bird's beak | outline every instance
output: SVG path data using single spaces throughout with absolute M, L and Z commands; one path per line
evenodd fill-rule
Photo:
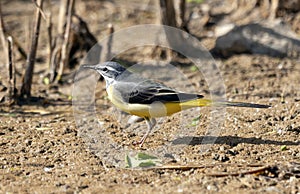
M 80 66 L 82 67 L 80 68 L 86 68 L 96 70 L 96 65 L 91 65 L 85 64 Z

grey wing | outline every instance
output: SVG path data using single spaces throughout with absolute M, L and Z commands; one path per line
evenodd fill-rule
M 203 98 L 203 96 L 202 95 L 194 94 L 179 92 L 169 87 L 159 83 L 151 81 L 152 80 L 147 80 L 139 83 L 131 82 L 122 82 L 119 84 L 117 84 L 119 89 L 122 88 L 122 92 L 120 92 L 121 96 L 122 96 L 123 100 L 129 103 L 148 104 L 150 104 L 157 101 L 164 103 L 165 102 L 182 102 L 194 99 Z

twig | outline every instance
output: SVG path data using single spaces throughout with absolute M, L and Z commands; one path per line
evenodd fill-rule
M 58 26 L 57 31 L 58 29 L 58 34 L 60 35 L 64 34 L 65 28 L 66 17 L 69 3 L 69 0 L 61 0 L 59 13 L 58 22 Z
M 246 165 L 232 164 L 222 164 L 204 165 L 177 165 L 172 164 L 168 165 L 167 163 L 167 165 L 155 167 L 154 169 L 162 169 L 179 170 L 187 170 L 196 169 L 213 168 L 219 166 L 224 167 L 228 167 L 226 166 L 233 167 L 231 166 L 238 167 L 261 167 L 264 165 L 260 164 L 250 164 Z
M 73 10 L 75 2 L 75 0 L 70 0 L 68 8 L 67 22 L 65 31 L 64 36 L 64 40 L 62 45 L 61 54 L 61 58 L 59 66 L 59 69 L 57 74 L 56 81 L 58 81 L 60 80 L 63 73 L 64 67 L 68 62 L 69 56 L 68 58 L 70 48 L 69 45 L 69 40 L 70 32 L 72 21 Z
M 17 48 L 17 50 L 21 55 L 24 60 L 28 59 L 27 58 L 27 54 L 23 47 L 22 47 L 20 43 L 17 39 L 17 38 L 12 35 L 9 33 L 6 34 L 9 36 L 11 36 L 12 39 L 15 47 Z
M 204 169 L 213 168 L 217 166 L 226 167 L 226 166 L 241 167 L 259 167 L 259 168 L 252 170 L 245 171 L 241 172 L 225 173 L 209 173 L 204 175 L 218 177 L 234 176 L 238 176 L 250 174 L 263 174 L 267 171 L 271 172 L 274 167 L 270 166 L 265 166 L 258 164 L 243 165 L 227 164 L 223 164 L 221 165 L 167 165 L 155 167 L 154 169 L 159 170 L 178 170 L 185 171 L 193 169 Z M 149 170 L 153 169 L 154 168 L 149 168 Z
M 161 19 L 161 23 L 164 25 L 172 26 L 173 27 L 177 27 L 176 16 L 176 14 L 174 6 L 174 1 L 172 0 L 159 0 L 160 4 Z M 171 49 L 166 49 L 166 57 L 168 61 L 170 61 L 172 60 L 172 56 L 174 56 L 174 51 L 173 53 Z M 171 41 L 170 44 L 171 45 L 172 45 Z M 169 39 L 168 35 L 167 38 Z
M 267 172 L 271 172 L 273 170 L 274 166 L 264 166 L 261 164 L 250 164 L 246 165 L 232 164 L 227 164 L 203 165 L 171 165 L 173 164 L 169 165 L 160 166 L 153 168 L 149 168 L 149 170 L 153 169 L 160 170 L 179 170 L 184 171 L 194 169 L 204 169 L 213 168 L 218 166 L 223 167 L 228 167 L 226 166 L 233 167 L 240 167 L 238 168 L 245 167 L 256 167 L 257 169 L 240 172 L 226 173 L 209 173 L 203 174 L 207 176 L 219 177 L 234 176 L 238 176 L 250 174 L 263 174 Z
M 31 43 L 30 52 L 26 62 L 26 70 L 23 81 L 21 89 L 21 96 L 25 96 L 25 94 L 28 98 L 31 94 L 31 89 L 34 66 L 36 54 L 37 47 L 38 43 L 39 33 L 40 27 L 41 15 L 39 10 L 36 11 L 35 25 Z M 43 5 L 43 0 L 39 0 L 38 4 L 41 9 Z
M 15 71 L 15 67 L 13 57 L 13 40 L 11 36 L 10 36 L 7 38 L 8 42 L 8 73 L 9 71 L 8 81 L 9 85 L 8 90 L 9 103 L 12 104 L 14 103 L 16 95 L 16 84 Z
M 50 12 L 49 15 L 47 22 L 48 39 L 48 59 L 47 57 L 48 63 L 48 67 L 49 71 L 50 71 L 52 60 L 51 62 L 51 57 L 53 52 L 54 46 L 54 44 L 52 40 L 52 26 L 53 28 L 52 20 L 52 16 Z
M 7 53 L 8 47 L 7 49 L 6 38 L 6 30 L 4 24 L 2 13 L 1 6 L 1 1 L 0 3 L 0 33 L 2 45 L 3 45 L 4 53 Z
M 173 27 L 177 27 L 176 20 L 176 15 L 174 5 L 174 1 L 172 0 L 160 0 L 161 17 L 161 21 L 163 25 L 168 25 Z
M 50 73 L 49 71 L 50 77 L 50 82 L 52 83 L 55 81 L 57 73 L 57 68 L 61 60 L 61 52 L 63 41 L 64 34 L 65 30 L 65 26 L 67 10 L 68 10 L 69 0 L 61 0 L 60 5 L 58 20 L 57 33 L 58 33 L 54 40 L 52 51 L 50 59 Z
M 46 18 L 45 14 L 40 6 L 37 4 L 36 0 L 32 0 L 34 4 L 39 11 L 44 20 L 46 20 Z
M 218 173 L 206 174 L 209 176 L 219 177 L 234 176 L 238 176 L 250 174 L 260 174 L 265 173 L 265 171 L 271 168 L 270 166 L 267 166 L 263 167 L 253 170 L 246 171 L 242 172 L 226 173 Z
M 188 21 L 187 21 L 185 16 L 186 10 L 186 0 L 180 0 L 179 6 L 180 14 L 179 12 L 179 17 L 181 21 L 180 28 L 185 30 L 188 31 Z
M 109 38 L 107 44 L 107 48 L 106 59 L 105 59 L 106 61 L 111 60 L 112 54 L 111 50 L 113 42 L 113 38 L 114 28 L 112 24 L 110 22 L 108 25 L 108 32 Z

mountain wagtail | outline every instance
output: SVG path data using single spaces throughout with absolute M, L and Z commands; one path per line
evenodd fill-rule
M 103 76 L 106 82 L 106 90 L 108 94 L 108 97 L 113 104 L 124 112 L 141 117 L 145 119 L 148 127 L 148 130 L 138 143 L 141 148 L 143 144 L 156 123 L 155 117 L 159 117 L 168 116 L 186 109 L 197 107 L 210 106 L 229 106 L 238 107 L 261 108 L 267 108 L 271 106 L 265 105 L 248 103 L 223 101 L 221 102 L 214 102 L 209 99 L 204 99 L 202 95 L 177 91 L 163 84 L 142 77 L 127 70 L 117 62 L 105 62 L 95 65 L 82 65 L 82 67 L 95 70 Z

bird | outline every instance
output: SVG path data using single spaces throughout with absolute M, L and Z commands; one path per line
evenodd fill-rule
M 108 95 L 108 99 L 118 108 L 125 112 L 145 119 L 148 129 L 140 141 L 134 143 L 142 147 L 146 139 L 149 135 L 156 124 L 156 118 L 161 117 L 169 116 L 180 111 L 196 107 L 211 106 L 239 107 L 258 108 L 267 108 L 271 107 L 268 105 L 249 103 L 225 101 L 215 102 L 209 99 L 205 99 L 203 95 L 178 91 L 161 83 L 154 80 L 144 78 L 138 74 L 130 71 L 117 62 L 109 61 L 94 65 L 86 64 L 81 65 L 81 68 L 96 70 L 104 79 L 106 83 L 106 91 Z

